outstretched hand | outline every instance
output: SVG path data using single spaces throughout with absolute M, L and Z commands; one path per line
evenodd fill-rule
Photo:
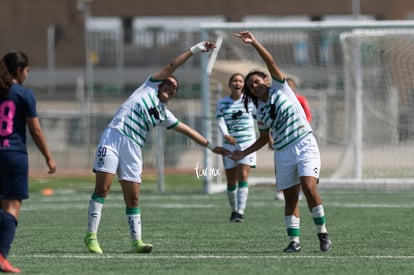
M 238 33 L 233 34 L 237 37 L 242 39 L 241 40 L 245 43 L 251 44 L 256 40 L 253 34 L 249 31 L 242 31 Z
M 215 43 L 207 41 L 203 41 L 196 44 L 190 48 L 190 51 L 194 54 L 202 52 L 207 52 L 215 48 L 217 48 L 216 47 Z
M 216 48 L 216 44 L 212 42 L 206 41 L 204 46 L 204 50 L 203 48 L 202 52 L 207 52 L 215 48 Z

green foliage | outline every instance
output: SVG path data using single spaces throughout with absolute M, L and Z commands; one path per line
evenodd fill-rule
M 100 231 L 98 235 L 104 255 L 97 255 L 88 253 L 82 241 L 87 225 L 87 206 L 93 187 L 93 178 L 79 178 L 79 183 L 65 179 L 57 179 L 46 184 L 33 181 L 30 200 L 24 201 L 17 233 L 9 258 L 13 265 L 22 269 L 27 274 L 266 274 L 408 274 L 414 270 L 412 231 L 412 215 L 414 190 L 396 191 L 352 190 L 322 190 L 329 231 L 334 245 L 332 252 L 320 253 L 315 229 L 304 200 L 300 201 L 301 211 L 301 237 L 302 251 L 294 255 L 281 252 L 288 243 L 283 214 L 284 203 L 274 199 L 274 189 L 270 187 L 250 187 L 248 206 L 243 224 L 228 223 L 230 212 L 225 193 L 206 195 L 198 191 L 186 191 L 182 185 L 181 190 L 168 187 L 165 193 L 156 193 L 156 184 L 150 180 L 145 181 L 151 188 L 143 189 L 140 200 L 143 226 L 143 241 L 154 244 L 153 253 L 144 255 L 131 253 L 130 239 L 121 192 L 116 183 L 105 204 Z M 43 196 L 39 190 L 46 185 L 54 188 L 54 196 Z M 201 184 L 192 182 L 194 189 L 201 190 Z M 183 176 L 174 179 L 182 183 Z

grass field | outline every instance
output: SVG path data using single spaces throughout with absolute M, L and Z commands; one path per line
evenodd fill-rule
M 92 178 L 71 178 L 73 179 L 32 180 L 30 199 L 24 202 L 16 237 L 9 258 L 13 265 L 22 269 L 25 274 L 294 274 L 410 274 L 414 271 L 413 229 L 414 190 L 394 191 L 366 190 L 335 190 L 321 189 L 330 233 L 334 246 L 331 252 L 320 253 L 314 225 L 304 201 L 301 201 L 301 236 L 302 252 L 294 254 L 286 254 L 281 251 L 288 244 L 283 216 L 283 202 L 274 200 L 274 190 L 271 186 L 251 187 L 248 204 L 244 224 L 228 223 L 230 213 L 225 193 L 210 195 L 201 194 L 201 185 L 189 187 L 167 188 L 165 193 L 157 193 L 155 183 L 147 183 L 141 194 L 141 204 L 143 227 L 143 240 L 154 245 L 153 253 L 143 255 L 130 252 L 130 240 L 121 193 L 117 182 L 105 204 L 99 236 L 104 255 L 89 254 L 83 243 L 87 222 L 87 207 L 93 184 Z M 55 193 L 51 196 L 43 196 L 40 191 L 45 187 L 52 187 Z

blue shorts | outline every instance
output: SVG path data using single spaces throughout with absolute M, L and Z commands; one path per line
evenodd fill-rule
M 0 151 L 0 199 L 15 199 L 22 200 L 28 198 L 28 155 L 22 152 Z

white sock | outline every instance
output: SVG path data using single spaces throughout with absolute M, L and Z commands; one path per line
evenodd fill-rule
M 241 214 L 245 214 L 244 213 L 247 203 L 248 196 L 249 190 L 246 183 L 243 187 L 239 184 L 237 192 L 237 196 L 238 206 L 237 212 Z
M 230 207 L 231 207 L 232 212 L 235 212 L 237 209 L 236 201 L 237 197 L 237 188 L 236 188 L 233 190 L 229 190 L 229 187 L 227 190 L 227 195 Z
M 299 243 L 300 227 L 300 218 L 293 216 L 295 215 L 291 215 L 289 216 L 285 216 L 285 224 L 287 229 L 287 233 L 289 240 L 290 241 L 294 241 Z
M 317 230 L 317 233 L 327 233 L 326 224 L 326 220 L 323 205 L 319 205 L 313 208 L 312 209 L 312 217 L 316 226 Z
M 93 195 L 89 203 L 88 212 L 88 233 L 97 233 L 99 228 L 104 200 L 104 198 L 100 198 L 95 195 Z M 100 201 L 98 203 L 97 199 L 98 200 Z
M 126 212 L 127 220 L 129 227 L 132 241 L 133 240 L 141 240 L 142 236 L 141 235 L 141 217 L 140 208 L 126 208 Z

